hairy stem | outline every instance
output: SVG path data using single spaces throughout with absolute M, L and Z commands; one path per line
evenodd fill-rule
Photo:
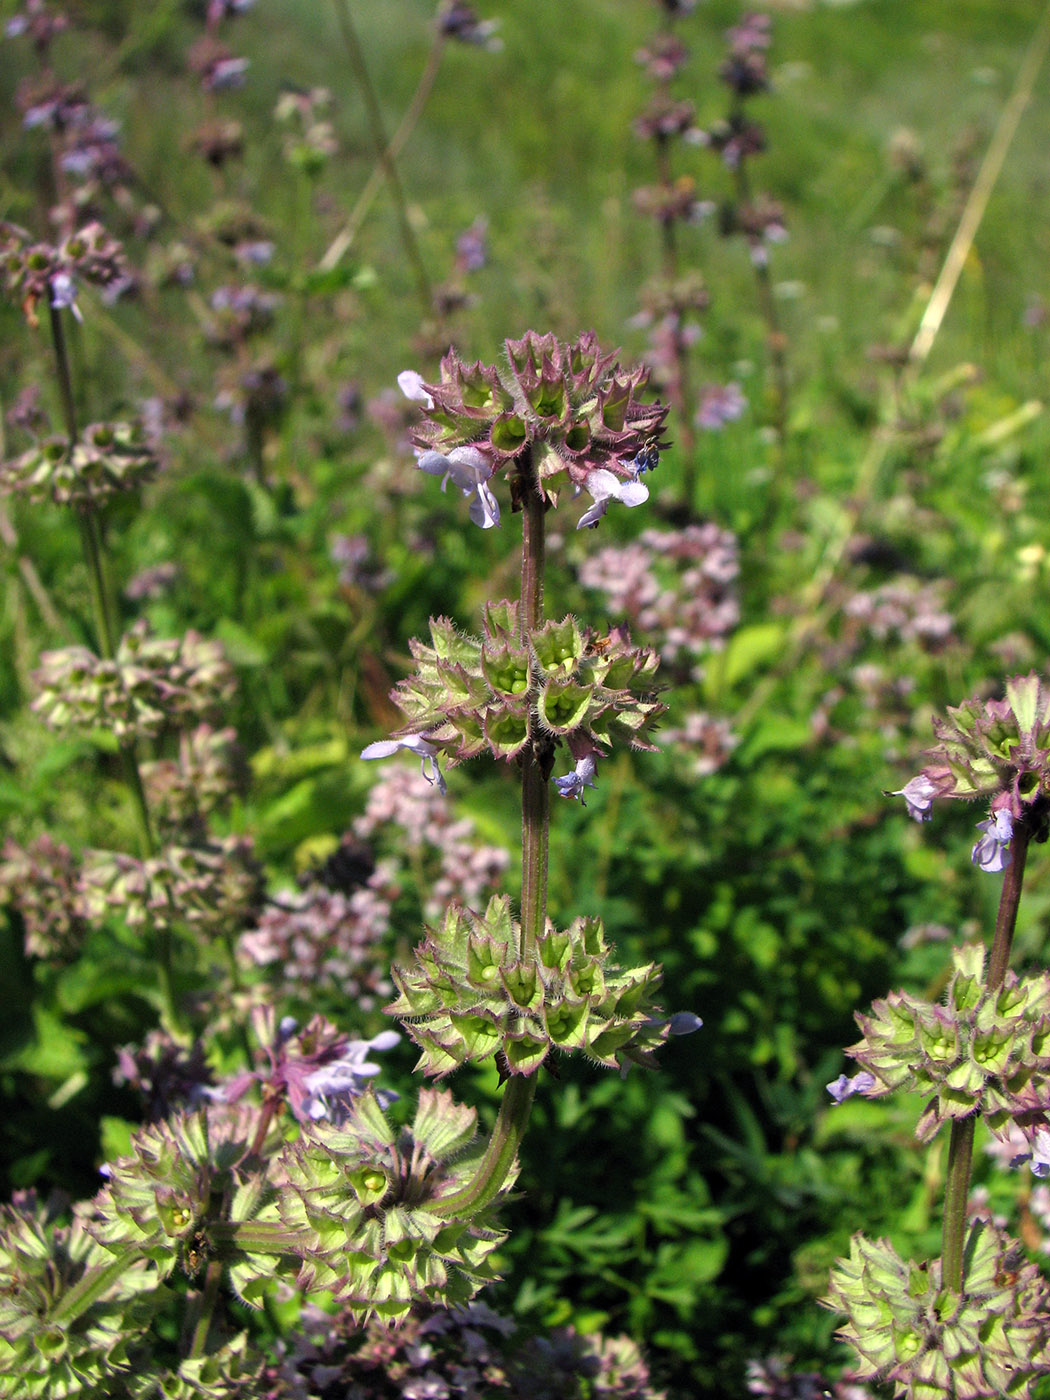
M 963 1292 L 963 1262 L 967 1217 L 967 1203 L 971 1170 L 976 1117 L 972 1116 L 965 1119 L 952 1121 L 946 1177 L 942 1245 L 942 1285 L 958 1294 Z
M 520 954 L 524 959 L 534 950 L 545 928 L 547 895 L 549 819 L 549 776 L 540 746 L 540 736 L 533 732 L 522 756 L 522 884 Z M 523 534 L 521 572 L 520 639 L 523 646 L 528 646 L 533 631 L 542 623 L 545 550 L 545 502 L 534 468 L 530 448 L 525 448 L 518 462 L 523 504 Z M 537 683 L 534 677 L 529 692 L 530 707 L 535 704 Z
M 1014 824 L 1010 847 L 1010 862 L 1005 871 L 987 974 L 987 987 L 994 991 L 1002 984 L 1009 961 L 1021 892 L 1030 834 L 1027 822 L 1022 819 Z
M 206 1348 L 207 1340 L 219 1294 L 224 1265 L 222 1260 L 213 1258 L 207 1265 L 204 1288 L 191 1301 L 187 1321 L 188 1325 L 192 1327 L 187 1355 L 187 1359 L 195 1359 L 203 1355 Z
M 952 1123 L 946 1179 L 942 1245 L 942 1275 L 944 1285 L 960 1294 L 964 1286 L 963 1263 L 967 1218 L 966 1209 L 970 1182 L 975 1124 L 975 1116 Z M 1008 964 L 1015 927 L 1030 834 L 1026 821 L 1022 819 L 1015 824 L 1010 847 L 1010 862 L 1006 869 L 1001 893 L 986 982 L 989 991 L 993 991 L 1002 985 Z
M 535 732 L 522 753 L 522 891 L 519 954 L 524 960 L 534 950 L 546 923 L 549 816 L 549 777 Z M 430 1207 L 443 1218 L 476 1212 L 495 1198 L 511 1170 L 529 1120 L 536 1082 L 536 1074 L 509 1078 L 486 1152 L 472 1180 L 460 1190 Z M 522 645 L 528 645 L 532 632 L 542 623 L 545 544 L 545 502 L 533 463 L 531 448 L 526 446 L 517 460 L 523 517 L 519 635 Z M 530 686 L 530 705 L 535 703 L 536 680 Z
M 511 1169 L 528 1124 L 536 1083 L 536 1074 L 512 1077 L 506 1086 L 495 1125 L 484 1156 L 474 1177 L 468 1185 L 452 1195 L 428 1204 L 428 1209 L 439 1216 L 448 1218 L 475 1213 L 493 1200 L 501 1189 Z

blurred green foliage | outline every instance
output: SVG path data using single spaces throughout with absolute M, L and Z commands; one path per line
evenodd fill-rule
M 834 1319 L 816 1308 L 831 1261 L 856 1227 L 917 1252 L 938 1250 L 940 1164 L 912 1143 L 915 1104 L 827 1106 L 856 1010 L 893 985 L 936 989 L 944 946 L 899 944 L 907 928 L 936 922 L 956 935 L 987 929 L 995 893 L 967 865 L 973 813 L 946 811 L 920 831 L 884 793 L 912 775 L 934 711 L 1008 671 L 1046 665 L 1050 528 L 1045 500 L 1047 323 L 1038 316 L 1050 251 L 1045 84 L 1028 108 L 926 372 L 897 392 L 871 347 L 908 343 L 1030 36 L 1033 8 L 1020 0 L 923 0 L 894 8 L 862 0 L 775 9 L 771 93 L 757 102 L 770 139 L 760 178 L 787 209 L 791 240 L 772 255 L 793 391 L 783 463 L 767 430 L 764 336 L 745 250 L 704 225 L 684 253 L 711 291 L 699 357 L 703 379 L 740 381 L 751 404 L 743 419 L 700 441 L 696 513 L 740 534 L 742 626 L 727 648 L 666 694 L 670 725 L 700 706 L 729 719 L 740 742 L 720 771 L 699 777 L 682 747 L 610 761 L 586 809 L 557 803 L 551 858 L 551 906 L 558 922 L 596 913 L 627 956 L 663 962 L 669 1008 L 701 1013 L 705 1030 L 667 1048 L 660 1074 L 617 1080 L 573 1069 L 543 1085 L 511 1217 L 501 1296 L 530 1319 L 631 1330 L 677 1395 L 740 1395 L 745 1360 L 775 1350 L 808 1365 L 835 1365 Z M 170 635 L 192 626 L 225 642 L 242 680 L 234 721 L 251 755 L 256 783 L 229 823 L 252 833 L 272 875 L 284 880 L 360 814 L 370 781 L 354 756 L 393 722 L 386 696 L 431 612 L 473 625 L 480 604 L 512 587 L 514 517 L 498 539 L 483 534 L 369 420 L 338 426 L 338 389 L 352 379 L 367 403 L 409 365 L 433 374 L 436 347 L 419 345 L 419 308 L 389 200 L 382 191 L 337 276 L 313 275 L 375 163 L 361 103 L 328 5 L 263 0 L 235 31 L 251 80 L 217 105 L 245 126 L 245 159 L 216 174 L 191 151 L 191 133 L 212 108 L 185 69 L 204 5 L 83 3 L 56 60 L 121 127 L 137 195 L 158 210 L 157 242 L 190 239 L 200 281 L 105 308 L 89 294 L 75 350 L 79 388 L 93 418 L 131 410 L 148 394 L 183 404 L 164 474 L 137 511 L 123 502 L 106 519 L 115 589 L 144 568 L 175 559 L 179 578 L 161 599 L 120 605 Z M 647 87 L 633 56 L 659 18 L 645 0 L 533 0 L 501 9 L 502 53 L 450 46 L 424 118 L 400 162 L 412 226 L 435 281 L 448 274 L 457 235 L 484 215 L 491 254 L 448 330 L 465 358 L 495 358 L 501 338 L 532 328 L 571 336 L 593 325 L 604 344 L 643 354 L 637 296 L 659 260 L 657 232 L 632 210 L 631 189 L 652 178 L 650 153 L 630 132 Z M 156 1019 L 149 955 L 118 922 L 94 932 L 73 967 L 28 963 L 14 915 L 0 933 L 0 1064 L 6 1184 L 90 1193 L 138 1108 L 111 1080 L 114 1047 L 141 1039 Z M 100 745 L 50 740 L 26 710 L 39 651 L 89 636 L 86 590 L 73 521 L 12 503 L 0 628 L 0 812 L 15 838 L 47 830 L 77 848 L 134 844 L 113 754 Z M 232 273 L 229 255 L 206 231 L 218 201 L 246 203 L 277 248 L 258 280 L 284 297 L 267 350 L 292 388 L 287 410 L 265 438 L 264 479 L 253 473 L 241 431 L 213 406 L 227 364 L 205 335 L 207 289 Z M 426 56 L 433 6 L 420 0 L 362 0 L 353 7 L 389 131 L 398 125 Z M 5 40 L 0 71 L 0 213 L 43 234 L 51 195 L 41 141 L 19 129 L 14 92 L 32 69 L 27 54 Z M 843 611 L 853 595 L 900 578 L 939 585 L 954 631 L 944 647 L 893 635 L 847 637 Z M 330 87 L 338 153 L 317 183 L 284 163 L 272 108 L 284 85 Z M 736 0 L 711 0 L 680 26 L 691 53 L 685 86 L 704 125 L 725 107 L 715 75 Z M 576 580 L 585 551 L 644 529 L 635 512 L 552 544 L 549 612 L 572 607 L 601 628 L 603 603 Z M 0 393 L 4 408 L 31 382 L 58 418 L 45 334 L 0 307 Z M 488 839 L 515 847 L 514 775 L 477 766 L 451 775 L 452 796 Z M 1034 854 L 1017 946 L 1023 961 L 1043 954 L 1047 855 Z M 380 583 L 342 586 L 329 550 L 335 534 L 363 534 Z M 415 941 L 424 895 L 410 877 L 390 956 Z M 702 197 L 728 198 L 727 173 L 702 150 L 691 153 Z M 674 500 L 683 464 L 672 447 L 653 479 L 654 506 Z M 65 630 L 53 635 L 19 564 L 29 559 Z M 495 1077 L 465 1075 L 456 1090 L 494 1113 Z M 862 664 L 901 684 L 891 705 L 856 683 Z M 317 1009 L 371 1034 L 381 1017 L 327 1001 Z M 889 440 L 878 471 L 862 489 L 858 470 L 876 430 Z M 204 947 L 182 967 L 187 984 L 210 966 Z M 410 1091 L 407 1051 L 393 1078 Z

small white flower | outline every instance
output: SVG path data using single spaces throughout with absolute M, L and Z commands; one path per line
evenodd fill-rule
M 433 409 L 435 405 L 432 397 L 425 389 L 423 379 L 417 371 L 407 370 L 398 374 L 397 379 L 398 384 L 403 394 L 412 401 L 420 403 L 427 409 Z
M 465 497 L 472 498 L 469 510 L 471 521 L 486 530 L 500 524 L 500 511 L 498 503 L 487 483 L 493 470 L 489 457 L 479 448 L 470 445 L 452 449 L 446 457 L 435 451 L 424 451 L 417 455 L 418 466 L 426 474 L 443 476 L 442 489 L 445 490 L 450 479 Z
M 68 272 L 61 271 L 52 275 L 50 279 L 50 305 L 54 310 L 69 309 L 78 322 L 83 322 L 83 316 L 76 301 L 77 289 L 74 277 Z
M 903 789 L 894 791 L 887 795 L 904 796 L 909 816 L 920 823 L 930 819 L 932 803 L 938 792 L 937 785 L 924 775 L 920 774 L 908 782 Z
M 361 753 L 360 758 L 368 760 L 388 757 L 402 749 L 415 753 L 421 758 L 421 772 L 426 781 L 437 788 L 444 795 L 448 789 L 437 763 L 438 750 L 420 736 L 412 735 L 401 739 L 380 740 L 368 745 Z
M 596 761 L 593 755 L 588 755 L 577 763 L 573 771 L 554 780 L 556 788 L 561 796 L 580 800 L 581 806 L 585 806 L 583 795 L 584 788 L 595 788 Z
M 1012 816 L 1006 808 L 1000 808 L 986 821 L 977 824 L 978 830 L 985 833 L 974 845 L 971 856 L 972 863 L 987 873 L 998 873 L 1006 869 L 1011 859 L 1009 845 L 1012 838 Z
M 577 529 L 595 526 L 604 515 L 610 500 L 616 500 L 631 508 L 646 501 L 649 495 L 648 488 L 636 479 L 622 480 L 606 469 L 594 469 L 588 475 L 585 488 L 594 500 L 594 504 L 580 518 Z

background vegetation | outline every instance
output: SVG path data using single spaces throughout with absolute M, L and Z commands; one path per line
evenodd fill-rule
M 753 179 L 784 207 L 789 237 L 769 254 L 790 382 L 786 435 L 778 439 L 767 332 L 745 241 L 719 234 L 718 207 L 734 199 L 731 173 L 701 144 L 675 154 L 715 212 L 679 230 L 678 267 L 701 274 L 709 298 L 692 358 L 694 385 L 738 383 L 747 405 L 737 419 L 662 453 L 649 506 L 554 541 L 550 604 L 600 623 L 610 600 L 580 577 L 585 557 L 651 529 L 708 521 L 736 536 L 738 619 L 667 666 L 670 735 L 702 710 L 734 736 L 709 764 L 689 737 L 605 767 L 586 807 L 559 803 L 552 851 L 551 900 L 559 918 L 598 912 L 626 956 L 662 961 L 670 1002 L 703 1015 L 704 1031 L 669 1048 L 659 1073 L 616 1081 L 570 1072 L 541 1092 L 493 1303 L 533 1321 L 631 1332 L 673 1394 L 741 1395 L 746 1360 L 779 1352 L 828 1371 L 842 1362 L 816 1300 L 854 1228 L 936 1253 L 941 1180 L 911 1139 L 914 1105 L 827 1104 L 858 1009 L 891 986 L 930 991 L 947 961 L 937 930 L 987 929 L 996 893 L 968 867 L 972 813 L 951 810 L 920 829 L 886 796 L 915 772 L 933 709 L 1046 662 L 1050 557 L 1045 392 L 1050 214 L 1046 82 L 1035 85 L 930 355 L 909 369 L 906 354 L 1035 30 L 1032 4 L 1016 0 L 772 5 L 771 89 L 751 103 L 768 136 Z M 394 722 L 387 695 L 431 613 L 469 625 L 484 598 L 502 596 L 507 544 L 469 527 L 461 501 L 415 471 L 392 386 L 406 366 L 431 379 L 447 342 L 488 362 L 528 327 L 570 338 L 588 327 L 631 360 L 652 353 L 642 291 L 661 265 L 660 231 L 632 195 L 655 178 L 652 147 L 632 130 L 652 86 L 633 56 L 661 22 L 664 7 L 642 0 L 538 0 L 495 8 L 502 50 L 447 43 L 430 99 L 398 162 L 411 238 L 431 284 L 452 286 L 447 316 L 426 314 L 395 202 L 383 180 L 348 250 L 325 260 L 377 164 L 362 91 L 333 5 L 261 0 L 228 34 L 249 65 L 243 87 L 205 93 L 187 58 L 203 31 L 204 4 L 82 0 L 54 50 L 55 69 L 120 126 L 125 197 L 101 189 L 88 203 L 125 242 L 139 285 L 112 305 L 85 289 L 74 357 L 86 421 L 148 412 L 165 423 L 164 470 L 137 506 L 120 500 L 105 517 L 111 572 L 126 623 L 143 615 L 162 636 L 193 628 L 224 643 L 240 684 L 225 720 L 237 725 L 254 780 L 226 818 L 228 832 L 250 834 L 275 891 L 326 859 L 361 815 L 378 774 L 355 756 Z M 156 1020 L 149 955 L 118 918 L 92 929 L 74 962 L 28 957 L 14 910 L 0 940 L 0 1062 L 6 1187 L 89 1193 L 142 1110 L 112 1078 L 116 1047 L 140 1042 Z M 28 707 L 41 650 L 85 639 L 90 626 L 76 524 L 56 510 L 7 502 L 0 642 L 0 811 L 7 834 L 23 843 L 45 831 L 77 850 L 135 845 L 112 744 L 50 737 Z M 33 50 L 9 38 L 0 53 L 0 213 L 43 238 L 56 195 L 45 135 L 22 124 Z M 407 111 L 434 38 L 430 0 L 361 0 L 351 8 L 388 135 Z M 707 0 L 675 24 L 690 57 L 674 85 L 706 130 L 726 111 L 723 32 L 742 17 L 736 0 Z M 10 456 L 26 446 L 8 411 L 28 385 L 60 425 L 48 338 L 11 303 L 0 309 L 0 389 Z M 479 765 L 452 773 L 449 800 L 480 842 L 515 851 L 514 775 Z M 391 826 L 372 839 L 401 863 L 392 926 L 372 952 L 378 967 L 415 942 L 434 862 Z M 232 250 L 244 239 L 273 242 L 273 258 L 249 278 L 276 302 L 262 334 L 222 343 L 212 293 L 247 276 Z M 331 151 L 296 157 L 273 110 L 288 88 L 330 90 Z M 322 979 L 287 992 L 280 1006 L 374 1035 L 385 1018 Z M 1022 960 L 1043 952 L 1047 853 L 1034 851 L 1019 937 Z M 198 154 L 202 123 L 240 122 L 244 152 L 216 168 Z M 456 240 L 479 218 L 488 224 L 485 265 L 456 270 Z M 1015 1212 L 1018 1183 L 989 1160 L 980 1169 L 999 1209 Z M 170 585 L 145 596 L 119 592 L 128 580 L 173 562 Z M 406 1047 L 385 1058 L 385 1083 L 408 1088 L 412 1056 Z M 282 381 L 263 413 L 245 385 L 265 370 Z M 183 947 L 185 985 L 210 967 L 209 948 Z M 491 1115 L 495 1077 L 456 1085 Z M 182 255 L 195 271 L 185 286 L 159 273 Z M 664 588 L 681 588 L 682 561 L 662 562 Z M 364 540 L 365 563 L 347 566 L 345 537 Z

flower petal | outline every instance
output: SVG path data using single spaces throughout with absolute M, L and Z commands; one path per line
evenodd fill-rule
M 398 374 L 397 382 L 403 394 L 412 401 L 421 403 L 426 409 L 434 409 L 434 400 L 426 390 L 421 376 L 416 371 L 406 370 Z

